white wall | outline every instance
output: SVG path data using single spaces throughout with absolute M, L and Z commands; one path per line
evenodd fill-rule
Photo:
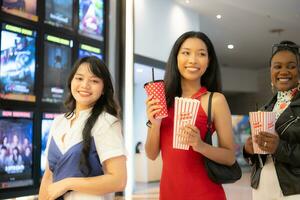
M 135 9 L 134 13 L 135 17 L 134 21 L 135 25 L 134 48 L 134 52 L 141 55 L 166 62 L 173 44 L 178 37 L 183 33 L 187 31 L 194 30 L 200 31 L 201 21 L 200 16 L 196 12 L 181 6 L 172 0 L 135 0 L 134 3 Z M 258 72 L 252 70 L 233 68 L 221 68 L 221 73 L 223 88 L 224 92 L 258 92 Z
M 171 0 L 134 0 L 134 14 L 135 32 L 134 41 L 135 43 L 134 48 L 134 52 L 141 55 L 162 61 L 166 62 L 168 58 L 171 48 L 178 37 L 184 32 L 193 30 L 200 31 L 200 24 L 199 15 L 195 12 L 189 9 L 185 8 Z

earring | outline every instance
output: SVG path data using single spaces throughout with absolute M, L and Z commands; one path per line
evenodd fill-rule
M 275 93 L 275 88 L 273 83 L 271 81 L 271 90 L 274 95 Z
M 297 90 L 300 91 L 300 80 L 298 80 Z

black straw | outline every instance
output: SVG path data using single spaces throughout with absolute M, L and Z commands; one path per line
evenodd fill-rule
M 152 80 L 154 83 L 155 78 L 154 80 L 154 68 L 152 66 Z

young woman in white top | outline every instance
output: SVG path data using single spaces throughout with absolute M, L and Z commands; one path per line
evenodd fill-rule
M 113 193 L 124 189 L 127 180 L 125 151 L 121 129 L 120 120 L 117 118 L 118 114 L 118 107 L 113 97 L 114 92 L 109 71 L 103 61 L 95 57 L 84 57 L 76 62 L 68 80 L 68 88 L 70 92 L 65 104 L 69 111 L 63 115 L 58 116 L 54 121 L 50 131 L 47 147 L 47 160 L 46 169 L 41 184 L 39 194 L 39 199 L 64 199 L 71 200 L 84 199 L 91 200 L 95 199 L 100 200 L 107 200 L 113 199 Z

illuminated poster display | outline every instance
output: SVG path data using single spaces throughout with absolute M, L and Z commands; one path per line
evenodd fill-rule
M 49 134 L 51 126 L 53 121 L 56 116 L 61 115 L 58 113 L 43 113 L 42 123 L 41 140 L 41 175 L 43 174 L 45 170 L 46 160 L 46 148 Z
M 103 0 L 79 0 L 79 33 L 95 39 L 103 41 L 103 37 L 104 17 L 104 5 Z
M 31 20 L 36 21 L 38 21 L 38 17 L 36 13 L 37 4 L 37 0 L 2 0 L 2 10 L 5 12 L 21 17 Z
M 45 22 L 51 25 L 55 26 L 68 28 L 72 28 L 73 22 L 73 0 L 46 0 L 45 18 Z
M 33 165 L 32 155 L 33 149 L 32 140 L 33 142 L 33 123 L 32 119 L 33 115 L 32 112 L 10 111 L 0 110 L 0 137 L 1 141 L 0 148 L 0 189 L 5 188 L 9 188 L 33 185 L 32 169 Z
M 44 79 L 43 96 L 42 101 L 52 103 L 60 103 L 64 101 L 66 90 L 66 79 L 71 69 L 71 52 L 73 45 L 73 41 L 58 37 L 50 35 L 45 35 L 44 56 Z
M 36 32 L 31 30 L 8 24 L 2 24 L 1 39 L 1 50 L 0 73 L 0 97 L 4 99 L 35 102 L 34 86 L 35 80 L 36 56 Z
M 100 48 L 95 47 L 88 45 L 84 44 L 80 44 L 79 53 L 78 57 L 81 58 L 87 56 L 95 56 L 99 58 L 99 59 L 103 59 L 103 54 Z

